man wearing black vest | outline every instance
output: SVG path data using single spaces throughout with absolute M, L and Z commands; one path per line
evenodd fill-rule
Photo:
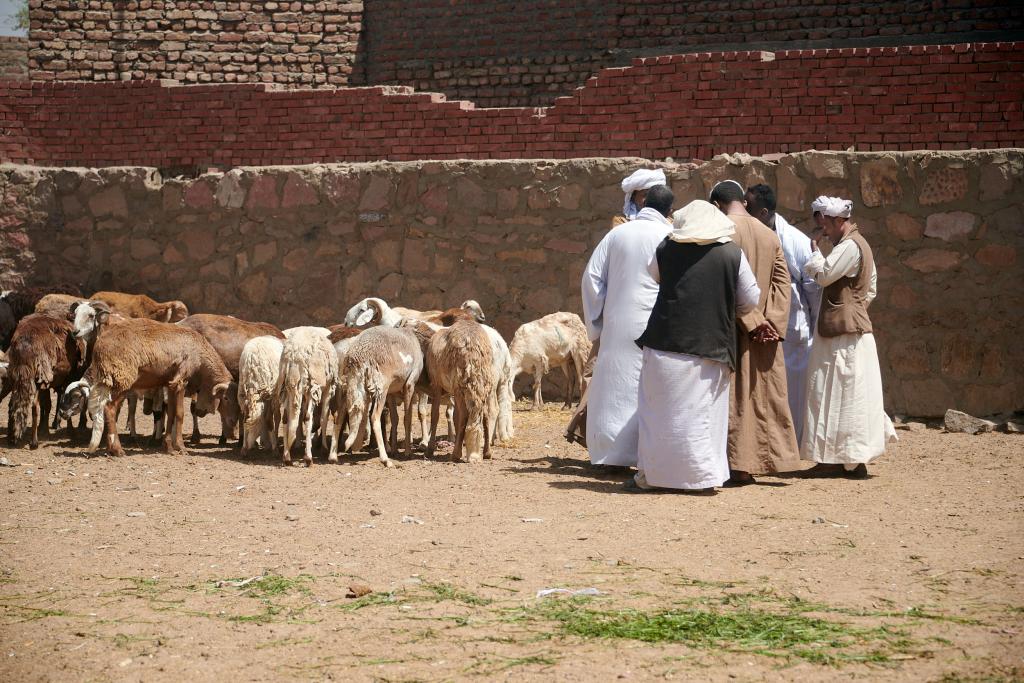
M 709 203 L 698 199 L 675 213 L 672 233 L 659 245 L 648 269 L 660 287 L 646 330 L 636 342 L 643 348 L 643 362 L 640 376 L 638 474 L 625 484 L 627 489 L 665 488 L 711 492 L 730 478 L 727 450 L 730 380 L 736 361 L 736 318 L 757 306 L 761 291 L 741 249 L 731 242 L 735 224 Z

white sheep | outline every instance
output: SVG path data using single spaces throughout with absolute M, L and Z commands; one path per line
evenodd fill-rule
M 346 384 L 344 389 L 346 410 L 339 409 L 338 421 L 347 413 L 350 430 L 345 443 L 345 450 L 349 451 L 357 441 L 362 442 L 367 423 L 375 440 L 380 459 L 387 467 L 394 467 L 385 449 L 382 431 L 381 419 L 389 394 L 400 394 L 405 413 L 405 444 L 407 456 L 412 454 L 411 434 L 412 404 L 416 383 L 423 369 L 423 357 L 420 346 L 414 334 L 409 329 L 380 326 L 364 331 L 356 337 L 348 348 L 342 373 Z M 393 409 L 393 434 L 397 423 L 397 415 Z M 332 457 L 336 459 L 335 449 L 332 443 Z
M 514 399 L 512 384 L 514 377 L 509 346 L 497 330 L 486 325 L 482 325 L 492 344 L 494 374 L 496 379 L 495 394 L 495 400 L 496 406 L 489 410 L 489 434 L 494 442 L 503 442 L 512 439 L 514 435 L 514 431 L 512 419 L 512 406 Z
M 575 389 L 582 396 L 584 367 L 589 356 L 592 344 L 589 339 L 583 322 L 575 313 L 557 312 L 519 326 L 510 345 L 513 379 L 525 371 L 533 376 L 533 408 L 540 408 L 543 404 L 541 389 L 542 379 L 553 367 L 561 368 L 567 379 L 566 406 L 571 406 Z
M 372 323 L 396 328 L 403 319 L 417 319 L 439 324 L 450 325 L 455 319 L 470 318 L 482 323 L 486 319 L 479 303 L 474 300 L 467 300 L 457 309 L 420 311 L 401 307 L 390 307 L 382 298 L 370 297 L 362 300 L 349 309 L 345 317 L 345 326 L 361 327 Z
M 276 451 L 280 414 L 275 408 L 274 398 L 280 369 L 283 342 L 274 336 L 260 336 L 249 340 L 243 347 L 239 361 L 238 400 L 244 435 L 241 451 L 244 456 L 255 446 L 258 436 L 262 445 Z
M 460 320 L 450 327 L 440 329 L 431 337 L 426 361 L 432 388 L 431 438 L 428 453 L 432 454 L 436 443 L 436 433 L 441 399 L 445 394 L 453 397 L 455 405 L 455 447 L 451 459 L 460 461 L 464 446 L 469 462 L 475 462 L 489 456 L 489 425 L 486 415 L 496 398 L 496 386 L 498 379 L 495 374 L 491 338 L 481 325 L 472 321 Z
M 284 331 L 287 336 L 282 349 L 279 375 L 275 395 L 282 412 L 282 421 L 285 426 L 282 461 L 286 466 L 291 464 L 290 450 L 297 436 L 301 416 L 304 438 L 304 462 L 306 466 L 312 465 L 313 414 L 319 405 L 320 411 L 320 422 L 326 438 L 330 402 L 338 380 L 337 356 L 326 335 L 321 333 L 322 328 L 310 327 L 299 327 Z

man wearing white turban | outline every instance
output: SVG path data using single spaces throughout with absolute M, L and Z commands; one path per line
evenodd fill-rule
M 582 277 L 581 287 L 584 318 L 589 338 L 600 346 L 587 395 L 586 442 L 591 462 L 596 465 L 628 467 L 636 465 L 638 436 L 637 408 L 638 388 L 642 356 L 634 341 L 643 331 L 658 293 L 658 285 L 648 272 L 648 266 L 658 245 L 671 229 L 668 219 L 673 199 L 672 191 L 663 184 L 650 188 L 646 195 L 645 206 L 634 219 L 611 230 L 595 248 Z
M 823 289 L 816 331 L 808 366 L 809 376 L 807 403 L 800 457 L 818 463 L 805 476 L 834 476 L 867 477 L 866 464 L 884 453 L 887 442 L 896 438 L 891 421 L 884 411 L 880 368 L 868 308 L 877 291 L 877 277 L 871 248 L 850 218 L 852 213 L 852 201 L 835 197 L 819 197 L 811 207 L 822 215 L 824 236 L 834 245 L 827 259 L 818 251 L 816 242 L 812 242 L 813 253 L 803 268 Z
M 760 289 L 741 249 L 732 242 L 735 224 L 707 201 L 695 200 L 674 214 L 674 230 L 662 241 L 649 265 L 650 274 L 661 286 L 645 331 L 635 342 L 644 349 L 639 389 L 639 422 L 638 473 L 626 488 L 668 488 L 705 493 L 729 480 L 730 474 L 727 452 L 730 381 L 736 362 L 736 317 L 752 311 L 759 301 Z
M 658 185 L 668 185 L 663 169 L 639 169 L 624 179 L 621 184 L 624 195 L 623 215 L 627 221 L 634 220 L 644 205 L 647 190 Z

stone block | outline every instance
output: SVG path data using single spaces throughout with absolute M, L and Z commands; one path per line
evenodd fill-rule
M 332 205 L 344 208 L 355 209 L 360 193 L 360 180 L 358 176 L 347 173 L 328 173 L 323 176 L 321 183 L 323 195 Z
M 846 166 L 845 161 L 842 156 L 825 152 L 808 153 L 804 159 L 808 169 L 814 177 L 819 179 L 830 178 L 834 178 L 839 179 L 846 178 Z
M 275 175 L 268 173 L 257 175 L 249 189 L 245 206 L 249 209 L 276 209 L 279 205 L 279 201 L 277 193 L 277 180 Z
M 431 249 L 429 243 L 424 241 L 418 240 L 406 239 L 404 245 L 401 264 L 401 269 L 404 274 L 424 274 L 431 271 Z
M 477 212 L 486 209 L 488 204 L 486 192 L 482 189 L 477 181 L 466 176 L 460 176 L 455 183 L 455 191 L 458 204 L 461 209 Z
M 587 249 L 587 244 L 583 242 L 559 238 L 555 238 L 550 240 L 545 244 L 545 248 L 555 251 L 571 254 L 583 254 Z
M 133 238 L 130 243 L 130 254 L 132 258 L 139 261 L 143 261 L 153 257 L 160 253 L 160 246 L 154 240 L 143 238 Z
M 386 275 L 379 281 L 378 286 L 379 296 L 387 301 L 398 300 L 402 292 L 405 280 L 404 276 L 396 272 L 391 272 Z
M 916 219 L 909 215 L 901 213 L 891 213 L 886 216 L 886 225 L 889 233 L 901 240 L 907 241 L 919 240 L 923 233 L 923 229 L 921 223 Z
M 224 208 L 235 209 L 240 208 L 244 205 L 246 193 L 241 181 L 241 174 L 236 170 L 232 170 L 224 175 L 217 184 L 217 189 L 215 195 L 218 205 Z
M 903 198 L 903 189 L 899 180 L 899 167 L 895 159 L 890 156 L 865 162 L 860 165 L 860 180 L 861 198 L 866 206 L 873 207 L 890 205 L 898 203 Z
M 975 260 L 986 266 L 996 268 L 1005 268 L 1014 265 L 1017 259 L 1017 251 L 1015 247 L 1007 245 L 997 244 L 987 244 L 979 249 L 974 255 Z
M 968 187 L 968 174 L 966 169 L 957 167 L 947 167 L 929 173 L 921 189 L 919 196 L 919 203 L 923 205 L 932 205 L 958 201 L 966 196 Z
M 102 190 L 89 199 L 88 203 L 92 215 L 97 218 L 108 216 L 126 217 L 128 214 L 128 209 L 126 199 L 122 188 L 118 186 L 111 186 Z
M 387 240 L 376 243 L 370 251 L 370 259 L 377 269 L 383 272 L 398 271 L 400 266 L 401 248 L 400 242 L 396 240 Z
M 559 188 L 556 201 L 559 208 L 574 211 L 579 209 L 584 190 L 580 184 L 572 183 Z
M 924 235 L 948 242 L 967 238 L 972 232 L 977 221 L 976 216 L 971 213 L 960 211 L 932 214 L 927 217 Z
M 893 286 L 890 291 L 889 297 L 889 301 L 894 307 L 906 310 L 914 309 L 918 303 L 918 296 L 912 287 L 906 284 L 899 283 Z
M 256 272 L 242 279 L 238 286 L 238 291 L 241 298 L 244 302 L 254 305 L 258 305 L 264 303 L 269 285 L 269 280 L 266 274 L 262 272 Z
M 962 334 L 952 334 L 944 340 L 941 351 L 941 369 L 944 375 L 957 379 L 966 379 L 976 374 L 976 361 L 981 354 L 974 341 Z
M 171 265 L 183 263 L 186 260 L 184 255 L 174 244 L 170 244 L 164 249 L 162 259 L 165 264 Z
M 944 419 L 944 426 L 947 432 L 975 434 L 993 431 L 996 427 L 996 423 L 972 416 L 966 413 L 952 409 L 948 409 L 945 414 Z
M 371 179 L 365 191 L 363 192 L 358 205 L 358 210 L 362 212 L 369 212 L 378 211 L 387 208 L 390 202 L 390 194 L 393 188 L 393 185 L 389 177 L 382 175 L 374 175 Z
M 888 358 L 893 370 L 902 376 L 917 376 L 928 375 L 930 371 L 929 352 L 926 342 L 922 340 L 894 340 L 891 344 L 888 354 Z
M 984 201 L 991 201 L 999 199 L 1008 194 L 1013 189 L 1014 178 L 1009 164 L 986 163 L 982 165 L 979 176 L 979 200 Z
M 258 267 L 269 262 L 277 256 L 277 243 L 272 241 L 256 244 L 253 249 L 253 266 Z
M 216 246 L 214 236 L 211 230 L 205 227 L 192 227 L 182 231 L 179 235 L 179 240 L 184 246 L 192 262 L 203 262 L 212 255 Z
M 430 188 L 419 196 L 419 203 L 426 212 L 436 215 L 442 215 L 446 213 L 448 208 L 448 188 L 444 185 L 437 185 Z
M 185 205 L 191 208 L 200 209 L 208 209 L 214 206 L 214 193 L 206 179 L 200 178 L 189 183 L 185 188 L 183 194 L 183 200 Z
M 319 199 L 316 191 L 306 180 L 296 173 L 292 172 L 287 174 L 283 190 L 283 195 L 281 204 L 282 208 L 293 208 L 303 206 L 311 206 L 319 203 Z
M 924 379 L 908 379 L 901 382 L 904 396 L 904 410 L 911 415 L 925 417 L 941 416 L 954 402 L 953 394 L 946 382 L 936 378 L 928 378 Z
M 958 267 L 964 258 L 962 254 L 954 251 L 924 248 L 913 252 L 900 259 L 905 265 L 921 273 L 930 273 L 950 270 Z
M 311 267 L 309 254 L 308 250 L 304 248 L 297 248 L 287 253 L 282 260 L 282 265 L 288 272 L 298 272 Z
M 496 191 L 497 203 L 497 210 L 501 213 L 506 213 L 515 211 L 518 207 L 519 195 L 519 189 L 512 187 L 500 188 Z
M 788 166 L 781 166 L 776 170 L 777 196 L 777 206 L 800 212 L 808 211 L 808 206 L 806 202 L 806 183 Z

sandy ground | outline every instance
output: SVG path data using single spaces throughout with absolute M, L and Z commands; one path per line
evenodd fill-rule
M 531 680 L 687 679 L 708 680 L 1020 680 L 1024 674 L 1024 616 L 1022 512 L 1024 437 L 1015 434 L 957 435 L 930 429 L 900 432 L 902 440 L 864 481 L 764 478 L 762 484 L 706 496 L 627 494 L 617 489 L 623 477 L 593 471 L 583 450 L 560 439 L 568 413 L 555 407 L 532 413 L 517 405 L 515 442 L 478 466 L 400 456 L 400 468 L 387 470 L 365 453 L 331 466 L 318 457 L 312 468 L 282 468 L 269 452 L 245 459 L 208 438 L 188 456 L 169 456 L 126 439 L 127 458 L 88 457 L 62 433 L 38 450 L 0 450 L 14 466 L 0 468 L 0 681 L 408 680 L 500 679 Z M 738 636 L 666 642 L 582 635 L 557 614 L 654 615 L 667 609 L 686 615 L 794 615 L 839 624 L 847 635 L 804 646 L 758 645 Z M 597 590 L 592 598 L 536 597 L 537 591 L 555 587 Z M 375 592 L 359 599 L 345 598 L 350 586 L 360 582 Z

